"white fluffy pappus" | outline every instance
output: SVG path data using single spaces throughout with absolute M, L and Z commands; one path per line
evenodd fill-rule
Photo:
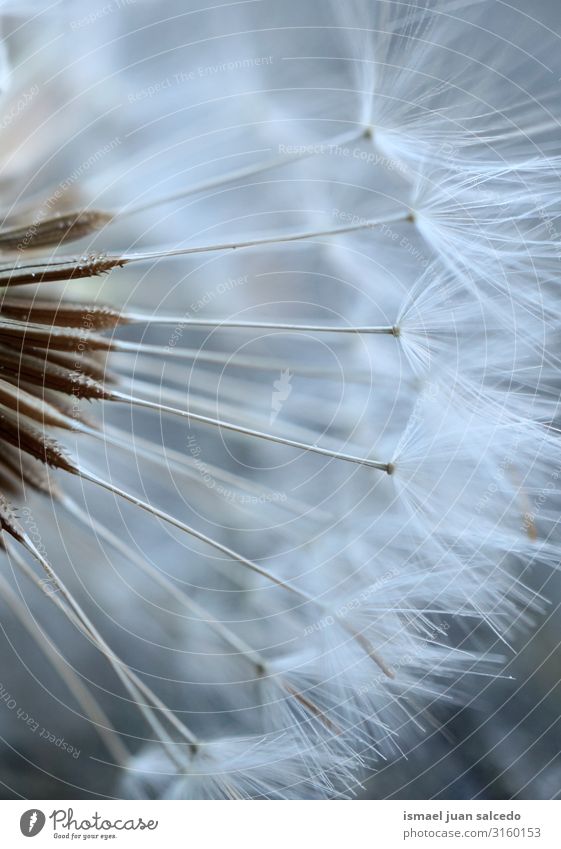
M 112 374 L 92 356 L 82 386 L 96 405 L 71 423 L 57 387 L 43 379 L 40 417 L 30 387 L 36 350 L 0 398 L 3 410 L 18 391 L 19 433 L 52 450 L 52 469 L 31 466 L 44 455 L 7 447 L 5 481 L 20 462 L 26 498 L 17 490 L 2 507 L 5 548 L 16 575 L 42 591 L 32 556 L 59 591 L 47 599 L 104 658 L 115 675 L 101 711 L 80 691 L 85 716 L 101 729 L 112 758 L 105 764 L 116 794 L 136 798 L 320 798 L 352 795 L 375 765 L 403 754 L 431 720 L 427 707 L 476 699 L 479 682 L 498 674 L 519 628 L 529 628 L 546 602 L 526 582 L 534 562 L 557 566 L 560 450 L 556 427 L 558 296 L 556 100 L 544 64 L 549 46 L 521 30 L 515 42 L 496 4 L 484 1 L 247 4 L 218 16 L 171 1 L 120 8 L 98 29 L 76 14 L 68 61 L 23 116 L 44 129 L 45 142 L 30 132 L 6 161 L 5 246 L 69 169 L 55 156 L 57 112 L 69 138 L 66 155 L 72 164 L 85 143 L 95 162 L 72 181 L 71 196 L 90 209 L 112 209 L 98 233 L 85 232 L 92 279 L 66 279 L 52 298 L 63 313 L 77 299 L 112 301 L 86 338 L 107 355 Z M 41 287 L 28 299 L 8 288 L 1 310 L 3 340 L 22 334 L 56 351 L 49 377 L 57 379 L 77 336 L 56 318 Z M 43 527 L 60 520 L 60 539 L 41 551 L 9 511 L 29 502 Z M 99 545 L 97 573 L 84 575 L 67 537 Z M 110 245 L 111 276 L 97 276 L 98 252 Z M 25 261 L 8 253 L 2 274 L 24 275 Z M 30 259 L 48 273 L 61 254 L 46 252 Z M 174 78 L 179 58 L 195 76 Z M 29 60 L 28 71 L 22 90 L 42 67 Z M 52 432 L 69 453 L 67 462 L 50 441 Z M 14 595 L 4 588 L 5 604 L 19 610 Z M 100 63 L 81 67 L 80 50 Z M 76 128 L 91 108 L 87 130 Z

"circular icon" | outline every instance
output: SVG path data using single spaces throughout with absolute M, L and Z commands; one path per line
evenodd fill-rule
M 33 837 L 40 833 L 44 826 L 46 821 L 46 818 L 43 812 L 37 809 L 32 809 L 23 813 L 20 819 L 20 829 L 23 835 L 29 837 Z

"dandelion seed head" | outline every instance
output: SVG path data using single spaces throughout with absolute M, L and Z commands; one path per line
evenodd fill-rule
M 554 88 L 543 88 L 545 48 L 524 31 L 513 37 L 494 4 L 456 0 L 407 3 L 353 1 L 343 4 L 248 4 L 223 10 L 223 19 L 174 2 L 120 8 L 100 21 L 78 3 L 64 61 L 41 49 L 30 18 L 28 46 L 16 31 L 0 58 L 0 90 L 22 102 L 18 141 L 17 113 L 7 110 L 5 204 L 0 233 L 0 519 L 4 560 L 105 663 L 112 685 L 89 689 L 67 670 L 65 682 L 112 757 L 107 772 L 118 794 L 135 798 L 316 798 L 353 796 L 368 773 L 416 744 L 424 711 L 436 704 L 466 704 L 486 680 L 500 675 L 517 630 L 530 629 L 545 603 L 527 579 L 532 564 L 556 565 L 558 552 L 557 315 L 558 171 Z M 58 537 L 44 538 L 23 513 L 30 506 L 56 518 Z M 28 79 L 9 69 L 9 50 L 28 57 Z M 27 627 L 16 596 L 0 581 L 4 601 Z M 92 569 L 81 561 L 94 540 L 99 551 Z M 33 80 L 52 71 L 44 91 Z

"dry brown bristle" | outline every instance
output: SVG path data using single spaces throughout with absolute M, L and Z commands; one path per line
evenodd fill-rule
M 46 348 L 65 351 L 109 351 L 113 348 L 111 340 L 88 330 L 84 330 L 73 327 L 69 328 L 53 327 L 0 319 L 0 340 L 10 344 L 14 341 L 21 349 L 28 346 L 36 348 Z
M 78 361 L 75 352 L 58 351 L 42 348 L 30 349 L 29 353 L 38 359 L 47 360 L 51 363 L 72 372 L 78 372 L 85 377 L 89 377 L 101 384 L 113 384 L 117 382 L 116 376 L 107 369 L 105 353 L 101 352 L 92 352 L 88 354 L 81 354 Z
M 4 345 L 0 345 L 0 376 L 7 380 L 15 381 L 18 386 L 21 379 L 33 385 L 60 391 L 77 398 L 101 399 L 109 398 L 109 394 L 99 382 L 76 370 L 72 371 L 54 364 L 45 357 L 37 356 L 43 352 L 33 350 L 33 355 L 12 351 Z
M 57 468 L 73 473 L 78 471 L 74 463 L 67 457 L 62 449 L 55 440 L 47 436 L 33 425 L 31 421 L 24 416 L 16 414 L 4 407 L 0 406 L 0 439 L 48 465 Z
M 0 287 L 40 284 L 51 282 L 57 282 L 94 277 L 107 273 L 113 269 L 122 267 L 126 264 L 126 260 L 117 256 L 110 257 L 104 254 L 92 254 L 76 258 L 62 258 L 51 262 L 18 264 L 8 264 L 0 265 Z
M 18 521 L 12 504 L 4 495 L 0 494 L 0 527 L 19 542 L 24 542 L 24 533 Z M 9 482 L 10 478 L 8 473 L 6 487 L 10 486 Z M 4 472 L 3 477 L 6 478 L 6 473 Z
M 17 487 L 16 493 L 21 495 L 22 483 L 26 484 L 31 488 L 50 496 L 56 496 L 58 492 L 47 471 L 45 466 L 13 446 L 3 445 L 0 463 L 14 478 L 14 483 Z
M 29 223 L 0 229 L 0 251 L 7 252 L 20 252 L 39 248 L 56 247 L 71 241 L 75 241 L 99 230 L 112 220 L 113 215 L 99 211 L 87 211 L 59 213 L 53 216 Z
M 46 426 L 72 428 L 72 420 L 67 418 L 57 409 L 51 406 L 42 398 L 25 390 L 21 386 L 17 386 L 0 378 L 0 404 L 12 410 L 17 414 L 22 414 Z
M 59 326 L 78 328 L 91 328 L 99 331 L 113 328 L 124 321 L 118 311 L 108 306 L 62 302 L 56 302 L 45 299 L 13 299 L 5 298 L 0 303 L 0 316 L 26 322 L 31 322 L 42 325 Z

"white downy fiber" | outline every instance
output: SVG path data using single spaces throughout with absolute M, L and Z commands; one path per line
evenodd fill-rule
M 67 432 L 42 419 L 76 461 L 71 474 L 57 457 L 47 478 L 63 491 L 50 499 L 25 487 L 15 507 L 31 504 L 47 543 L 18 554 L 9 515 L 2 517 L 8 562 L 28 572 L 2 586 L 6 606 L 17 616 L 20 582 L 32 593 L 31 554 L 70 588 L 54 597 L 81 637 L 97 646 L 114 677 L 87 680 L 110 718 L 104 729 L 114 749 L 104 757 L 113 795 L 138 798 L 316 798 L 353 796 L 376 765 L 404 754 L 429 724 L 431 704 L 471 702 L 489 677 L 499 676 L 518 630 L 532 628 L 546 602 L 528 586 L 528 571 L 536 562 L 556 569 L 560 553 L 558 400 L 560 156 L 557 45 L 540 26 L 495 0 L 365 0 L 239 3 L 208 9 L 168 0 L 119 4 L 96 18 L 85 3 L 5 9 L 11 72 L 0 69 L 5 114 L 28 91 L 29 103 L 6 126 L 2 180 L 4 228 L 26 220 L 63 183 L 55 209 L 111 210 L 112 219 L 80 244 L 77 256 L 105 251 L 124 260 L 110 275 L 52 284 L 52 299 L 116 304 L 128 326 L 111 325 L 109 366 L 121 380 L 87 410 L 87 422 Z M 34 597 L 39 622 L 50 622 L 52 603 Z M 85 540 L 96 547 L 95 567 L 79 562 Z M 57 248 L 31 256 L 43 264 L 73 248 Z M 58 398 L 47 381 L 42 399 L 54 405 Z M 79 651 L 72 663 L 84 674 Z

